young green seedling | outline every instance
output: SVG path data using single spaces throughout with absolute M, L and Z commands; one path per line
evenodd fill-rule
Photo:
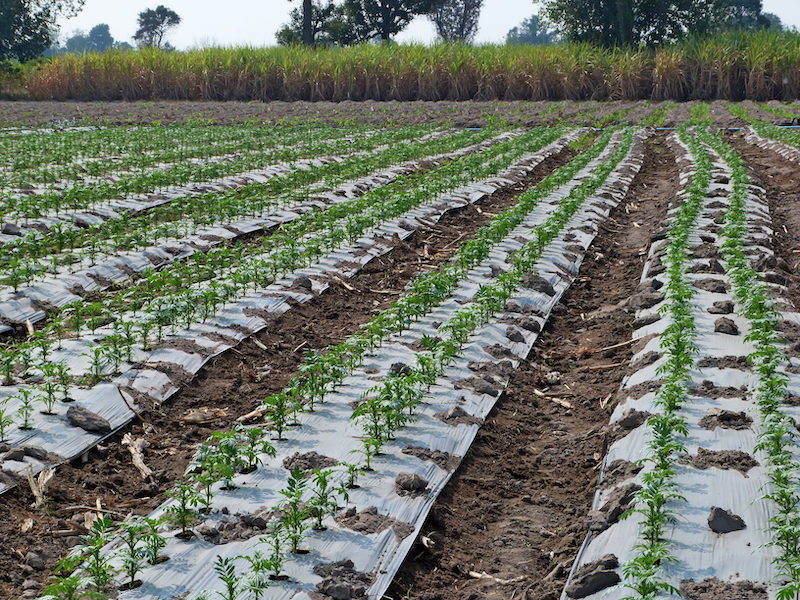
M 307 504 L 309 513 L 314 519 L 313 529 L 318 530 L 322 530 L 326 529 L 322 521 L 326 515 L 333 515 L 339 507 L 336 500 L 338 494 L 346 505 L 349 500 L 349 494 L 345 486 L 340 483 L 338 486 L 333 486 L 330 480 L 331 476 L 335 471 L 332 469 L 323 470 L 318 468 L 313 470 L 313 482 L 314 486 L 312 496 Z
M 164 516 L 157 518 L 151 518 L 147 517 L 143 518 L 144 529 L 141 538 L 144 547 L 143 549 L 144 555 L 150 565 L 154 565 L 169 559 L 168 557 L 162 556 L 161 551 L 167 546 L 167 541 L 160 533 L 161 528 L 165 517 Z
M 198 494 L 192 486 L 183 482 L 177 482 L 172 489 L 165 494 L 176 502 L 166 509 L 166 519 L 175 526 L 181 528 L 181 532 L 176 536 L 184 539 L 188 539 L 193 535 L 189 530 L 196 516 L 193 507 L 197 506 L 200 502 Z
M 146 556 L 145 548 L 138 547 L 148 527 L 141 519 L 135 519 L 121 523 L 121 536 L 124 545 L 120 553 L 123 565 L 122 570 L 129 577 L 129 581 L 123 586 L 119 589 L 133 589 L 137 585 L 136 576 L 142 569 Z
M 82 561 L 83 568 L 87 574 L 96 592 L 103 593 L 113 579 L 114 569 L 109 563 L 107 557 L 103 555 L 102 549 L 111 539 L 116 532 L 117 527 L 109 515 L 105 515 L 95 520 L 88 534 L 81 536 L 81 543 L 71 549 L 69 557 L 77 561 Z
M 309 515 L 307 505 L 303 505 L 302 498 L 309 481 L 304 477 L 305 474 L 296 467 L 289 476 L 287 487 L 279 491 L 284 498 L 275 509 L 282 511 L 282 527 L 289 542 L 292 553 L 299 553 L 300 545 L 305 536 L 305 532 L 308 528 L 305 522 Z
M 27 430 L 33 429 L 31 418 L 33 411 L 33 405 L 34 399 L 32 390 L 28 388 L 21 388 L 16 395 L 21 404 L 17 411 L 17 413 L 21 420 L 20 425 L 20 429 Z

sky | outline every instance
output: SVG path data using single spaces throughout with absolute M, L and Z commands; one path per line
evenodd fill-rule
M 87 31 L 99 23 L 107 23 L 115 40 L 133 43 L 132 37 L 137 28 L 137 15 L 144 10 L 162 4 L 172 9 L 182 18 L 182 22 L 167 38 L 177 49 L 185 49 L 193 47 L 243 45 L 262 46 L 275 44 L 275 33 L 283 24 L 288 22 L 291 9 L 300 4 L 300 0 L 226 0 L 221 3 L 217 0 L 86 0 L 83 10 L 76 17 L 60 20 L 62 41 L 76 30 Z M 481 13 L 478 32 L 475 41 L 479 43 L 502 43 L 508 31 L 539 10 L 532 0 L 485 0 Z M 777 14 L 785 25 L 800 28 L 800 13 L 797 9 L 797 0 L 763 0 L 763 11 Z M 429 20 L 418 16 L 406 30 L 396 37 L 399 42 L 415 41 L 429 43 L 435 39 L 435 31 Z

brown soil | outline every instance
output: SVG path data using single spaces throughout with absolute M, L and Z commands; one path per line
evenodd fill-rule
M 422 528 L 428 543 L 416 542 L 388 593 L 388 598 L 461 599 L 557 599 L 584 536 L 584 523 L 597 483 L 599 466 L 610 435 L 606 425 L 614 403 L 659 387 L 657 381 L 617 394 L 634 347 L 607 348 L 629 339 L 634 314 L 624 304 L 635 291 L 651 239 L 679 185 L 673 155 L 660 134 L 649 143 L 644 165 L 627 198 L 604 225 L 570 291 L 555 310 L 531 355 L 521 364 Z M 503 192 L 474 208 L 452 212 L 435 229 L 419 232 L 368 267 L 345 286 L 338 283 L 307 304 L 298 305 L 255 337 L 266 352 L 251 339 L 213 360 L 164 409 L 147 401 L 141 408 L 145 423 L 136 422 L 128 429 L 149 441 L 145 462 L 154 470 L 154 483 L 144 483 L 131 464 L 130 454 L 117 435 L 87 454 L 84 461 L 60 466 L 49 493 L 53 499 L 45 511 L 33 511 L 27 485 L 4 494 L 5 511 L 0 523 L 0 597 L 16 598 L 26 577 L 44 583 L 56 562 L 78 539 L 54 532 L 81 532 L 87 513 L 96 512 L 97 501 L 118 520 L 132 512 L 147 514 L 164 500 L 163 494 L 183 472 L 198 443 L 252 409 L 294 375 L 307 350 L 320 349 L 351 334 L 374 310 L 388 306 L 413 274 L 433 268 L 451 256 L 458 244 L 492 214 L 514 202 L 514 192 Z M 190 114 L 226 123 L 254 117 L 275 122 L 287 115 L 335 120 L 347 106 L 315 104 L 225 105 L 181 103 L 181 111 L 169 103 L 99 105 L 19 102 L 0 104 L 0 119 L 34 123 L 93 114 L 120 122 L 179 121 Z M 791 265 L 790 292 L 800 298 L 800 282 L 796 276 L 800 245 L 800 215 L 797 210 L 797 165 L 731 137 L 767 190 L 776 224 L 777 254 Z M 535 121 L 547 104 L 469 103 L 451 106 L 454 123 L 479 124 L 496 106 L 515 122 Z M 428 104 L 418 117 L 410 105 L 366 103 L 352 109 L 357 120 L 379 122 L 441 119 L 449 103 Z M 684 595 L 693 598 L 761 598 L 742 589 L 706 597 L 704 589 L 686 588 Z M 632 475 L 631 465 L 609 465 L 605 485 Z M 741 390 L 706 386 L 694 390 L 702 396 L 741 395 Z M 23 562 L 31 550 L 43 556 L 45 570 L 31 573 Z M 206 407 L 210 416 L 202 423 L 187 423 L 179 417 Z M 547 174 L 568 154 L 546 161 L 531 180 Z M 579 117 L 579 109 L 566 105 L 562 115 Z M 690 108 L 684 104 L 671 117 L 677 119 Z M 726 119 L 716 108 L 712 113 L 723 123 Z
M 183 474 L 197 447 L 213 432 L 228 429 L 236 418 L 258 407 L 266 396 L 281 390 L 295 373 L 309 349 L 319 350 L 349 337 L 378 310 L 386 309 L 415 274 L 434 269 L 452 256 L 460 241 L 472 235 L 494 215 L 514 204 L 520 193 L 569 160 L 575 154 L 571 148 L 545 160 L 522 182 L 469 206 L 446 213 L 436 226 L 416 233 L 396 245 L 390 253 L 372 261 L 351 281 L 334 283 L 325 293 L 275 319 L 267 328 L 230 351 L 215 357 L 194 377 L 161 363 L 168 374 L 185 380 L 186 386 L 162 408 L 153 401 L 140 402 L 140 412 L 145 423 L 136 421 L 127 429 L 150 443 L 144 460 L 154 472 L 153 482 L 144 483 L 132 465 L 128 449 L 121 445 L 122 431 L 86 454 L 86 462 L 60 466 L 48 492 L 51 499 L 46 514 L 31 510 L 32 497 L 25 484 L 4 495 L 6 513 L 0 524 L 0 541 L 6 541 L 0 553 L 0 597 L 16 597 L 24 580 L 30 578 L 44 583 L 55 564 L 78 539 L 69 532 L 80 533 L 85 513 L 100 506 L 121 521 L 130 513 L 148 514 L 165 500 L 164 494 Z M 44 558 L 45 570 L 32 573 L 23 564 L 24 556 L 33 549 Z M 33 528 L 21 534 L 20 526 L 33 518 Z
M 607 438 L 606 427 L 623 374 L 632 354 L 630 346 L 606 349 L 629 338 L 633 314 L 625 310 L 625 300 L 635 292 L 654 228 L 664 217 L 666 205 L 678 183 L 674 157 L 659 136 L 649 144 L 645 162 L 626 199 L 613 212 L 590 249 L 576 281 L 549 320 L 532 353 L 513 374 L 509 385 L 487 418 L 474 443 L 432 509 L 423 531 L 437 543 L 430 549 L 417 541 L 386 595 L 391 599 L 414 598 L 429 600 L 494 599 L 553 599 L 559 596 L 585 533 L 583 521 L 589 511 Z M 560 374 L 559 384 L 549 384 L 552 370 Z M 550 400 L 554 397 L 569 402 L 572 409 Z M 620 363 L 619 367 L 604 369 L 598 367 Z
M 763 585 L 749 581 L 723 582 L 716 578 L 708 578 L 698 582 L 691 580 L 683 581 L 680 586 L 681 595 L 687 600 L 767 600 L 768 596 L 767 588 Z
M 448 122 L 457 127 L 478 127 L 486 125 L 489 119 L 502 119 L 513 125 L 534 126 L 562 119 L 581 124 L 590 111 L 596 120 L 618 111 L 632 109 L 622 120 L 637 123 L 659 107 L 658 103 L 621 101 L 588 103 L 556 103 L 558 110 L 550 111 L 554 104 L 550 102 L 373 102 L 261 102 L 69 102 L 21 101 L 0 101 L 0 124 L 36 126 L 55 122 L 76 121 L 82 124 L 130 125 L 158 122 L 165 125 L 199 119 L 222 125 L 252 121 L 269 125 L 290 121 L 317 121 L 337 125 L 346 120 L 364 124 L 395 125 Z
M 704 470 L 710 467 L 726 470 L 731 469 L 737 470 L 746 477 L 748 471 L 759 464 L 751 455 L 744 452 L 735 450 L 715 451 L 707 450 L 703 448 L 698 448 L 698 452 L 696 456 L 686 458 L 686 462 L 699 469 Z
M 378 513 L 376 507 L 368 507 L 359 512 L 353 507 L 345 511 L 336 518 L 337 523 L 343 527 L 365 534 L 369 534 L 378 533 L 390 527 L 391 527 L 398 542 L 413 533 L 413 527 L 394 518 L 387 515 L 382 515 Z
M 785 297 L 796 306 L 800 306 L 800 279 L 798 267 L 800 267 L 800 212 L 797 208 L 800 203 L 800 179 L 797 174 L 800 169 L 800 165 L 786 160 L 775 153 L 747 143 L 738 135 L 729 135 L 727 140 L 742 156 L 748 167 L 748 173 L 753 183 L 765 189 L 773 224 L 773 233 L 772 240 L 776 257 L 783 259 L 790 268 L 790 272 L 780 271 L 788 280 L 787 290 Z

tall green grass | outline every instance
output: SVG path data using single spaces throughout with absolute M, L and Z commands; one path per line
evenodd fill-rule
M 551 46 L 365 45 L 349 48 L 250 47 L 218 48 L 167 53 L 151 49 L 132 52 L 113 51 L 102 54 L 64 55 L 36 70 L 27 81 L 31 98 L 67 100 L 214 100 L 399 101 L 422 100 L 637 100 L 786 99 L 800 97 L 800 33 L 763 32 L 726 34 L 656 49 L 603 49 L 584 44 Z

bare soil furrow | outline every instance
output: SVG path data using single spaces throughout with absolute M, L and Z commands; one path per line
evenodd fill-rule
M 15 544 L 0 551 L 0 595 L 13 598 L 27 579 L 43 583 L 57 561 L 78 538 L 56 533 L 79 529 L 78 519 L 100 501 L 102 507 L 121 519 L 129 513 L 147 514 L 164 501 L 163 494 L 183 473 L 197 446 L 214 431 L 227 430 L 236 418 L 258 406 L 266 395 L 279 391 L 295 373 L 308 350 L 320 350 L 355 333 L 377 311 L 387 308 L 414 275 L 434 269 L 456 253 L 459 242 L 469 238 L 494 215 L 513 205 L 520 193 L 572 159 L 576 152 L 569 148 L 543 161 L 525 180 L 464 208 L 448 212 L 434 227 L 418 231 L 405 241 L 397 240 L 393 251 L 372 261 L 355 278 L 333 285 L 320 296 L 283 314 L 264 330 L 208 363 L 191 383 L 162 407 L 145 398 L 139 398 L 143 422 L 137 421 L 85 455 L 86 460 L 60 466 L 49 493 L 52 500 L 46 515 L 31 510 L 32 495 L 24 484 L 4 495 L 7 518 L 0 522 L 0 539 L 15 539 Z M 154 482 L 143 481 L 131 462 L 131 456 L 120 439 L 128 431 L 147 440 L 146 462 L 154 472 Z M 36 572 L 26 568 L 24 558 L 32 550 L 44 559 L 44 569 Z M 20 525 L 33 518 L 34 526 L 23 534 Z
M 417 541 L 391 587 L 389 597 L 433 600 L 522 598 L 553 599 L 559 596 L 585 533 L 584 518 L 590 507 L 607 441 L 606 425 L 620 382 L 632 354 L 628 339 L 634 313 L 626 308 L 627 299 L 635 293 L 652 234 L 666 214 L 668 204 L 678 186 L 678 173 L 673 154 L 661 136 L 651 139 L 643 166 L 623 203 L 612 212 L 587 254 L 576 282 L 553 313 L 531 355 L 516 370 L 507 389 L 487 419 L 468 454 L 438 500 L 423 530 L 429 542 Z
M 800 204 L 800 177 L 798 177 L 798 165 L 782 157 L 776 153 L 745 142 L 739 134 L 730 134 L 726 139 L 743 158 L 749 168 L 749 175 L 752 183 L 765 189 L 772 221 L 773 230 L 772 241 L 776 260 L 775 264 L 764 265 L 762 271 L 780 274 L 787 279 L 787 292 L 785 296 L 796 306 L 800 306 L 800 215 L 796 207 Z

